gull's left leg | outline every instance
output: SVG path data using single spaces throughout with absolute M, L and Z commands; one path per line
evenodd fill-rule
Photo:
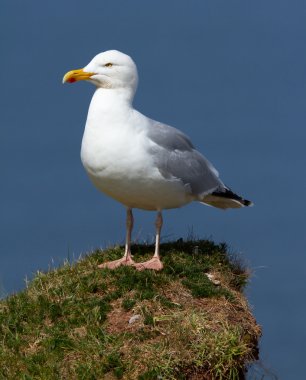
M 98 265 L 99 268 L 105 268 L 114 269 L 122 265 L 130 266 L 134 265 L 134 261 L 132 259 L 130 245 L 131 247 L 131 235 L 133 227 L 134 221 L 133 215 L 132 213 L 132 209 L 128 208 L 127 210 L 126 227 L 126 236 L 125 251 L 124 256 L 120 259 L 114 261 L 108 262 Z
M 163 222 L 162 213 L 161 211 L 158 211 L 155 224 L 156 228 L 156 237 L 155 248 L 155 252 L 152 258 L 146 262 L 134 264 L 135 268 L 140 271 L 146 269 L 160 270 L 164 267 L 160 259 L 159 251 L 160 241 L 160 235 Z

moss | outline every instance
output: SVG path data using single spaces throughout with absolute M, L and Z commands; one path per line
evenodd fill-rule
M 135 306 L 136 302 L 136 300 L 130 298 L 126 298 L 124 299 L 123 299 L 122 303 L 122 307 L 125 311 L 129 311 L 130 310 Z

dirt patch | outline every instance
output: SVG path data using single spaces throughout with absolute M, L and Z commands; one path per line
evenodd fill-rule
M 122 298 L 116 300 L 111 303 L 112 310 L 108 314 L 106 324 L 106 330 L 108 333 L 115 334 L 124 332 L 129 331 L 136 331 L 139 327 L 143 325 L 142 318 L 135 321 L 133 323 L 129 323 L 131 317 L 135 315 L 134 310 L 127 311 L 122 308 Z

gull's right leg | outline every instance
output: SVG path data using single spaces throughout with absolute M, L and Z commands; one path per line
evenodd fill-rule
M 108 262 L 98 265 L 99 268 L 105 268 L 114 269 L 122 265 L 126 265 L 130 266 L 134 265 L 134 261 L 132 259 L 130 246 L 131 248 L 131 237 L 134 221 L 131 207 L 127 209 L 126 230 L 126 236 L 125 251 L 124 256 L 120 259 L 113 261 Z
M 137 263 L 134 265 L 137 270 L 141 271 L 145 269 L 150 269 L 158 271 L 162 269 L 163 269 L 163 264 L 160 259 L 160 253 L 159 255 L 160 249 L 160 238 L 161 230 L 163 222 L 162 213 L 161 211 L 158 211 L 155 224 L 156 226 L 156 235 L 155 252 L 153 256 L 150 260 L 141 263 Z

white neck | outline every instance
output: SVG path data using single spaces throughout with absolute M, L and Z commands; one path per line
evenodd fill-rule
M 134 95 L 127 89 L 111 89 L 97 88 L 91 100 L 88 112 L 87 120 L 87 124 L 91 124 L 98 120 L 107 122 L 112 121 L 119 121 L 127 115 L 133 108 L 132 103 Z
M 124 109 L 128 109 L 132 108 L 132 103 L 134 95 L 129 89 L 111 89 L 97 88 L 94 94 L 90 104 L 89 111 L 89 115 L 91 112 L 104 114 L 118 113 L 119 107 L 123 111 Z

